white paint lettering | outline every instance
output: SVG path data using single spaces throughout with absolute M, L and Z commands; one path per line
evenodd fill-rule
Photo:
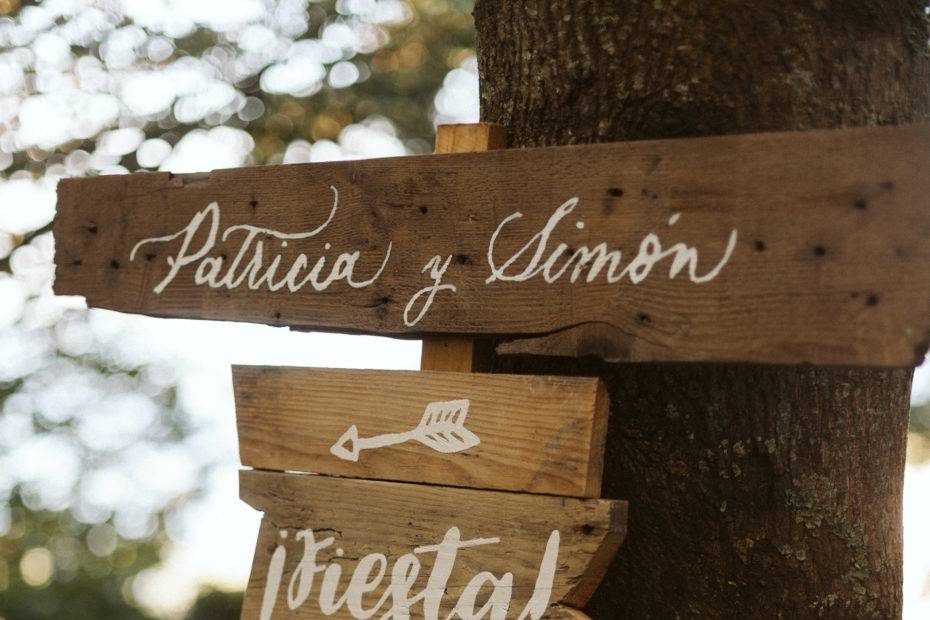
M 658 235 L 650 231 L 641 241 L 637 252 L 626 265 L 622 268 L 623 255 L 620 249 L 609 250 L 607 244 L 602 242 L 592 247 L 582 245 L 576 249 L 559 265 L 564 255 L 570 251 L 567 243 L 559 243 L 550 250 L 551 239 L 562 220 L 575 209 L 580 199 L 574 196 L 557 208 L 542 229 L 532 235 L 527 242 L 499 264 L 494 256 L 499 237 L 507 225 L 524 217 L 520 211 L 504 218 L 492 235 L 487 252 L 490 274 L 485 281 L 487 285 L 496 282 L 525 282 L 540 275 L 547 284 L 553 284 L 570 272 L 568 279 L 572 284 L 577 283 L 586 269 L 585 283 L 594 282 L 603 271 L 607 283 L 616 284 L 625 278 L 635 285 L 644 281 L 661 260 L 671 257 L 668 273 L 668 278 L 673 279 L 686 269 L 691 282 L 701 284 L 715 279 L 732 256 L 738 237 L 736 228 L 730 232 L 722 258 L 711 270 L 703 274 L 698 272 L 699 253 L 697 249 L 679 241 L 665 250 Z M 681 214 L 675 212 L 667 222 L 670 227 L 677 223 Z M 584 223 L 579 221 L 574 225 L 579 229 L 584 229 Z
M 304 273 L 310 264 L 310 258 L 304 253 L 297 254 L 282 277 L 277 274 L 285 259 L 283 253 L 290 241 L 304 241 L 315 237 L 326 229 L 336 214 L 339 202 L 338 191 L 333 186 L 334 200 L 329 216 L 321 225 L 309 232 L 287 233 L 246 224 L 232 225 L 219 234 L 221 214 L 219 204 L 214 202 L 195 214 L 186 227 L 170 235 L 144 239 L 136 244 L 130 253 L 130 261 L 134 261 L 140 248 L 150 244 L 169 243 L 182 238 L 176 254 L 167 257 L 168 273 L 152 290 L 160 295 L 179 275 L 184 268 L 196 264 L 193 276 L 194 285 L 212 288 L 236 289 L 244 283 L 251 290 L 266 289 L 273 292 L 286 287 L 292 294 L 309 285 L 316 291 L 324 291 L 335 282 L 343 281 L 352 288 L 360 289 L 370 286 L 379 279 L 389 261 L 393 245 L 389 243 L 379 267 L 371 277 L 360 280 L 355 276 L 356 266 L 361 257 L 360 250 L 338 254 L 327 269 L 328 258 L 325 253 L 331 249 L 331 243 L 324 243 L 322 255 L 317 258 L 309 272 Z M 210 256 L 219 239 L 224 243 L 237 238 L 239 245 L 231 262 L 225 255 Z M 269 239 L 279 243 L 280 251 L 271 250 L 266 245 Z M 202 238 L 199 249 L 192 249 L 193 241 Z M 266 263 L 266 254 L 272 254 L 270 261 Z
M 433 284 L 418 291 L 409 301 L 404 310 L 404 322 L 409 327 L 415 325 L 422 319 L 431 307 L 437 294 L 441 291 L 446 290 L 457 292 L 456 286 L 451 284 L 441 284 L 442 279 L 450 264 L 452 258 L 450 254 L 443 263 L 441 256 L 437 256 L 430 259 L 421 272 L 430 271 L 430 276 L 433 280 Z M 425 294 L 426 298 L 418 314 L 411 320 L 410 313 L 416 305 L 417 301 Z
M 335 538 L 330 537 L 317 541 L 311 529 L 299 531 L 295 539 L 303 542 L 303 556 L 292 574 L 286 596 L 287 606 L 292 612 L 306 603 L 312 592 L 316 574 L 323 573 L 318 594 L 318 606 L 323 615 L 331 615 L 343 608 L 353 619 L 366 620 L 379 614 L 380 620 L 410 620 L 412 607 L 423 606 L 414 616 L 430 620 L 479 620 L 486 617 L 492 620 L 506 620 L 510 610 L 514 586 L 514 573 L 508 572 L 499 577 L 486 571 L 474 575 L 462 590 L 448 615 L 440 615 L 458 554 L 464 550 L 500 544 L 500 538 L 481 538 L 462 540 L 460 530 L 451 526 L 438 545 L 420 546 L 398 557 L 388 571 L 389 559 L 383 553 L 372 553 L 359 558 L 342 596 L 338 595 L 343 569 L 339 559 L 345 556 L 341 548 L 335 549 L 335 557 L 327 565 L 318 563 L 320 552 L 332 546 Z M 560 538 L 558 530 L 551 532 L 540 566 L 533 593 L 518 620 L 539 620 L 549 607 L 558 560 Z M 275 549 L 269 564 L 261 610 L 261 620 L 270 620 L 279 596 L 286 554 L 283 543 Z M 410 591 L 418 580 L 422 566 L 418 556 L 436 554 L 423 590 L 411 596 Z M 390 580 L 375 604 L 367 607 L 363 599 L 378 590 L 387 576 Z M 492 590 L 479 608 L 479 597 L 488 585 Z M 281 531 L 282 539 L 287 537 L 287 531 Z M 381 611 L 390 602 L 390 608 Z

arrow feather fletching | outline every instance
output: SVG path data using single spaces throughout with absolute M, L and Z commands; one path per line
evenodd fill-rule
M 453 453 L 467 450 L 480 444 L 480 438 L 464 426 L 470 402 L 466 399 L 450 401 L 434 402 L 427 405 L 422 419 L 419 425 L 412 433 L 413 438 L 434 450 L 443 453 Z

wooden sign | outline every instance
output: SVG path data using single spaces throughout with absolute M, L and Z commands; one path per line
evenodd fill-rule
M 599 498 L 608 403 L 605 389 L 598 379 L 424 372 L 364 371 L 240 366 L 232 368 L 242 465 L 281 471 L 307 471 L 346 476 Z
M 430 334 L 545 336 L 558 342 L 567 329 L 581 328 L 598 346 L 572 348 L 619 361 L 726 361 L 908 366 L 924 358 L 930 325 L 930 126 L 912 126 L 557 147 L 229 170 L 194 175 L 140 174 L 62 181 L 59 186 L 56 293 L 84 295 L 91 306 L 163 316 L 243 320 L 307 328 L 415 336 Z
M 589 620 L 581 611 L 601 580 L 626 533 L 627 503 L 595 499 L 600 493 L 607 419 L 607 393 L 598 379 L 468 374 L 447 369 L 475 367 L 478 347 L 464 339 L 450 337 L 424 343 L 424 365 L 444 368 L 445 372 L 403 372 L 264 367 L 232 367 L 242 464 L 265 471 L 246 471 L 241 474 L 241 497 L 264 514 L 242 613 L 243 620 L 284 618 L 419 618 L 437 620 L 493 618 Z M 489 126 L 442 127 L 437 140 L 452 149 L 489 148 L 495 141 Z
M 512 618 L 527 619 L 583 618 L 570 608 L 583 606 L 596 588 L 623 539 L 627 518 L 625 502 L 544 496 L 266 472 L 242 472 L 240 493 L 247 503 L 265 512 L 242 614 L 243 619 L 402 618 Z

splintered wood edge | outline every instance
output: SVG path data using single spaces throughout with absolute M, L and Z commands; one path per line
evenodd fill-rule
M 590 454 L 588 462 L 589 470 L 587 477 L 588 487 L 585 492 L 587 497 L 600 497 L 603 480 L 603 473 L 606 445 L 610 404 L 610 396 L 605 384 L 602 380 L 598 379 L 594 386 L 596 393 L 591 432 Z
M 610 502 L 609 525 L 608 532 L 599 548 L 592 557 L 585 572 L 584 577 L 565 598 L 563 603 L 571 607 L 582 608 L 588 602 L 600 585 L 619 549 L 626 537 L 628 525 L 628 503 L 624 501 L 610 500 L 599 500 Z

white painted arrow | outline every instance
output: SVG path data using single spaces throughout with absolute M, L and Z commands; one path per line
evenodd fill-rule
M 334 443 L 330 450 L 333 455 L 344 460 L 358 462 L 360 451 L 380 448 L 403 443 L 412 440 L 417 441 L 440 453 L 457 453 L 471 448 L 480 444 L 480 438 L 464 426 L 470 403 L 468 399 L 434 402 L 427 405 L 420 423 L 414 429 L 404 432 L 383 434 L 368 438 L 360 438 L 357 427 L 353 425 Z

